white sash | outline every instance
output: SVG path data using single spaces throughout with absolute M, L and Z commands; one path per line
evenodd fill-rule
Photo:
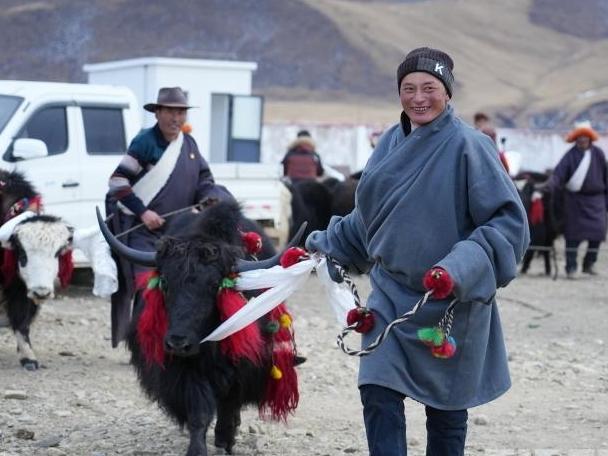
M 591 158 L 591 152 L 588 148 L 584 153 L 583 158 L 579 164 L 577 168 L 569 180 L 566 184 L 566 189 L 572 192 L 579 192 L 581 189 L 588 172 L 590 166 Z
M 174 169 L 183 144 L 183 135 L 181 131 L 175 140 L 171 141 L 167 148 L 159 160 L 132 188 L 134 194 L 142 201 L 143 205 L 147 207 L 152 200 L 157 195 L 167 182 Z M 129 215 L 134 214 L 119 201 L 118 206 L 122 212 Z

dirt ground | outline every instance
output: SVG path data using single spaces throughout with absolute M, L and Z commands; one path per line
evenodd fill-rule
M 507 394 L 490 404 L 471 410 L 466 455 L 608 455 L 608 362 L 606 326 L 608 322 L 608 252 L 603 251 L 598 266 L 599 276 L 565 280 L 563 272 L 563 258 L 560 258 L 560 276 L 555 282 L 541 274 L 541 260 L 534 261 L 530 274 L 518 278 L 507 288 L 499 291 L 498 297 L 509 350 L 513 387 Z M 14 337 L 7 329 L 0 330 L 0 456 L 27 455 L 67 455 L 90 456 L 130 455 L 185 455 L 188 438 L 155 405 L 148 402 L 140 391 L 124 348 L 111 349 L 109 339 L 109 302 L 91 296 L 88 287 L 74 286 L 64 295 L 45 306 L 33 329 L 32 341 L 43 368 L 33 373 L 21 369 L 16 355 Z M 357 360 L 342 353 L 334 344 L 338 329 L 324 295 L 318 290 L 315 277 L 290 301 L 299 349 L 309 360 L 299 368 L 301 399 L 299 409 L 286 425 L 260 421 L 255 410 L 245 411 L 234 454 L 271 456 L 367 454 L 356 382 Z M 425 438 L 423 406 L 407 400 L 409 455 L 424 455 Z M 368 292 L 366 277 L 357 280 L 363 296 Z M 210 455 L 223 454 L 209 444 Z M 348 342 L 353 347 L 359 343 L 353 335 Z

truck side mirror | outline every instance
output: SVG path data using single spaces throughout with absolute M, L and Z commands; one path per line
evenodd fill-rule
M 40 158 L 48 156 L 48 150 L 45 142 L 38 139 L 26 138 L 19 138 L 14 141 L 12 155 L 14 158 L 26 160 L 36 158 Z

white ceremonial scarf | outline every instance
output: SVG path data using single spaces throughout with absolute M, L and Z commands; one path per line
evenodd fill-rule
M 566 184 L 566 189 L 572 192 L 579 192 L 581 189 L 585 179 L 589 170 L 591 159 L 591 152 L 589 148 L 583 152 L 583 158 L 579 164 L 577 168 L 569 180 Z
M 134 194 L 142 201 L 143 205 L 147 207 L 149 204 L 165 185 L 174 169 L 183 144 L 183 134 L 181 131 L 175 140 L 171 141 L 159 160 L 132 188 Z M 132 215 L 134 214 L 119 201 L 118 206 L 124 214 Z

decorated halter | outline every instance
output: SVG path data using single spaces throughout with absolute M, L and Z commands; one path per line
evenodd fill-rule
M 27 210 L 30 210 L 38 214 L 42 213 L 42 199 L 40 195 L 36 195 L 30 198 L 25 197 L 18 200 L 10 206 L 6 213 L 4 219 L 4 223 Z M 0 181 L 0 189 L 2 186 L 2 181 Z
M 270 352 L 272 360 L 268 374 L 271 380 L 267 384 L 265 395 L 259 406 L 260 415 L 283 421 L 297 407 L 299 399 L 297 376 L 294 363 L 296 354 L 292 318 L 283 302 L 266 314 L 267 322 L 262 328 L 254 321 L 219 341 L 220 351 L 235 364 L 243 360 L 247 360 L 256 366 L 262 367 L 266 353 Z M 163 340 L 168 328 L 168 319 L 164 301 L 164 282 L 156 269 L 139 275 L 137 279 L 137 289 L 143 290 L 142 294 L 145 304 L 137 325 L 137 338 L 144 357 L 149 366 L 154 364 L 164 366 L 165 354 Z M 248 301 L 244 294 L 236 288 L 237 274 L 231 274 L 222 280 L 218 291 L 216 305 L 221 319 L 224 323 L 247 305 Z M 262 241 L 260 235 L 254 232 L 241 233 L 242 242 L 248 254 L 254 256 L 262 250 Z

